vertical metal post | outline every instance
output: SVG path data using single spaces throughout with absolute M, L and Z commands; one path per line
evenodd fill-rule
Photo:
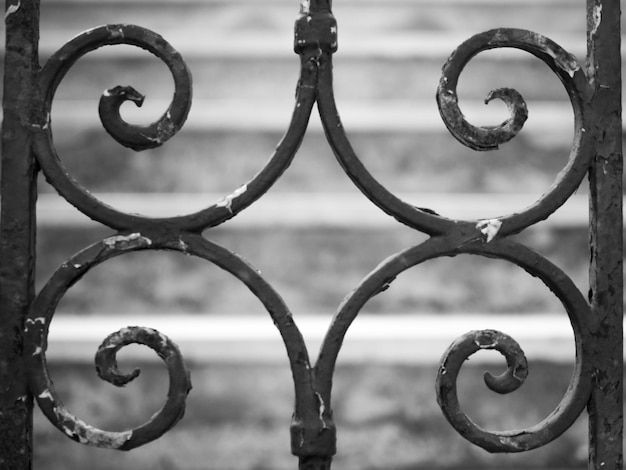
M 587 71 L 594 91 L 590 104 L 589 123 L 595 139 L 595 153 L 590 174 L 590 215 L 591 219 L 590 236 L 591 259 L 590 272 L 590 298 L 595 328 L 593 332 L 594 343 L 594 386 L 589 404 L 589 430 L 590 436 L 589 469 L 622 470 L 623 401 L 623 310 L 622 233 L 622 160 L 620 6 L 619 0 L 587 0 L 588 29 L 588 54 Z
M 2 135 L 0 241 L 0 468 L 10 470 L 26 470 L 32 468 L 32 398 L 29 392 L 22 355 L 23 345 L 24 323 L 34 293 L 36 171 L 28 125 L 36 99 L 36 75 L 38 70 L 39 0 L 6 0 L 5 20 L 6 37 Z

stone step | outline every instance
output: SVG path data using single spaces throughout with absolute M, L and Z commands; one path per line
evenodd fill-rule
M 336 229 L 348 229 L 357 227 L 371 229 L 389 229 L 397 226 L 398 222 L 385 214 L 362 195 L 355 192 L 347 193 L 299 193 L 270 192 L 226 224 L 229 229 L 260 229 L 276 228 L 318 230 L 324 227 Z M 519 211 L 536 201 L 539 195 L 525 194 L 408 193 L 396 195 L 401 199 L 417 206 L 430 208 L 447 217 L 460 220 L 481 220 L 499 217 Z M 210 206 L 223 198 L 226 194 L 186 193 L 169 194 L 165 193 L 115 193 L 95 195 L 98 199 L 119 210 L 128 213 L 139 213 L 149 217 L 170 217 L 192 213 Z M 37 218 L 39 226 L 54 227 L 88 227 L 93 225 L 92 221 L 56 194 L 43 194 L 39 196 Z M 574 195 L 539 227 L 550 229 L 585 228 L 588 223 L 588 198 L 584 195 Z
M 368 100 L 397 99 L 432 99 L 441 75 L 441 67 L 454 49 L 473 34 L 498 26 L 529 28 L 547 35 L 584 61 L 586 45 L 584 4 L 575 6 L 563 0 L 495 2 L 491 0 L 400 0 L 359 2 L 351 0 L 336 3 L 333 10 L 340 21 L 339 50 L 335 56 L 336 97 L 343 99 Z M 194 94 L 196 98 L 219 99 L 263 99 L 292 98 L 299 71 L 298 57 L 293 52 L 293 21 L 299 12 L 296 2 L 283 0 L 265 2 L 212 0 L 208 1 L 188 0 L 175 3 L 160 1 L 152 3 L 143 0 L 103 4 L 91 1 L 53 0 L 42 5 L 41 62 L 80 31 L 100 24 L 119 23 L 135 23 L 151 28 L 164 36 L 186 59 L 194 77 Z M 63 81 L 57 96 L 77 98 L 98 97 L 101 92 L 118 84 L 135 86 L 148 96 L 171 95 L 171 79 L 163 64 L 149 54 L 130 46 L 106 47 L 89 54 L 74 67 Z M 557 78 L 539 61 L 522 51 L 497 50 L 482 54 L 471 62 L 460 81 L 459 94 L 469 99 L 483 99 L 491 89 L 503 86 L 519 89 L 526 99 L 552 100 L 566 95 Z
M 200 127 L 186 127 L 163 147 L 138 153 L 117 144 L 100 127 L 81 131 L 69 128 L 59 129 L 53 124 L 55 143 L 59 156 L 75 178 L 93 192 L 215 192 L 228 194 L 251 179 L 268 161 L 286 128 L 263 131 L 239 128 L 219 131 Z M 461 145 L 442 128 L 432 131 L 383 130 L 355 132 L 347 119 L 348 134 L 357 155 L 372 174 L 392 192 L 497 192 L 543 192 L 552 184 L 559 172 L 567 163 L 572 138 L 553 132 L 544 132 L 534 137 L 524 130 L 515 139 L 493 152 L 476 152 Z M 354 186 L 339 166 L 322 132 L 308 132 L 291 166 L 271 191 L 342 192 L 354 190 Z M 46 185 L 42 185 L 42 191 L 51 191 Z M 288 120 L 287 109 L 284 118 Z
M 289 228 L 282 225 L 268 227 L 249 225 L 244 231 L 233 228 L 242 215 L 204 234 L 210 241 L 243 256 L 281 296 L 294 314 L 310 312 L 332 314 L 355 287 L 386 258 L 424 242 L 428 237 L 399 223 L 379 227 L 295 225 Z M 264 307 L 242 282 L 213 264 L 194 256 L 160 250 L 128 253 L 95 267 L 68 291 L 59 306 L 59 312 L 81 314 L 118 313 L 162 315 L 174 312 L 193 314 L 236 314 L 267 315 Z M 461 255 L 434 259 L 409 269 L 398 277 L 384 293 L 371 299 L 363 309 L 363 313 L 394 313 L 403 314 L 468 312 L 490 314 L 550 312 L 562 312 L 563 308 L 559 301 L 543 283 L 510 262 L 478 256 Z M 547 221 L 516 236 L 515 240 L 540 253 L 570 276 L 582 292 L 588 292 L 588 235 L 585 227 L 554 227 Z M 111 230 L 94 223 L 90 226 L 79 225 L 75 227 L 43 225 L 38 231 L 37 289 L 41 288 L 56 270 L 80 250 L 114 234 Z M 253 206 L 246 211 L 252 213 L 257 209 Z
M 339 24 L 340 55 L 367 57 L 375 56 L 400 57 L 447 56 L 461 42 L 474 34 L 497 27 L 514 27 L 532 30 L 548 36 L 576 55 L 584 56 L 586 44 L 586 19 L 585 6 L 582 2 L 576 6 L 561 0 L 541 2 L 442 1 L 395 1 L 389 2 L 372 1 L 364 2 L 337 2 L 333 8 Z M 278 1 L 260 3 L 256 2 L 197 1 L 148 3 L 142 0 L 111 7 L 110 3 L 63 1 L 45 2 L 42 8 L 41 51 L 44 56 L 53 52 L 73 36 L 86 29 L 105 24 L 130 23 L 149 28 L 162 35 L 186 56 L 220 57 L 257 57 L 272 58 L 292 55 L 293 24 L 298 14 L 296 2 Z
M 338 53 L 334 63 L 335 94 L 338 100 L 428 100 L 434 103 L 434 98 L 447 55 L 455 46 L 451 44 L 445 55 L 398 60 L 391 57 L 382 58 L 350 57 Z M 299 60 L 294 53 L 270 60 L 264 57 L 238 58 L 234 52 L 230 57 L 207 57 L 192 56 L 186 60 L 193 77 L 194 99 L 293 100 L 300 69 Z M 149 98 L 162 97 L 167 100 L 173 91 L 171 76 L 165 65 L 146 52 L 135 54 L 131 47 L 113 47 L 90 54 L 77 62 L 61 83 L 55 99 L 99 98 L 102 92 L 117 85 L 132 85 Z M 541 62 L 528 54 L 510 51 L 491 51 L 480 55 L 468 65 L 459 80 L 458 92 L 461 99 L 483 100 L 490 90 L 501 87 L 515 88 L 528 100 L 567 100 L 567 95 L 559 79 Z M 130 55 L 124 55 L 125 48 Z
M 378 1 L 336 1 L 332 9 L 342 32 L 360 31 L 372 35 L 380 32 L 419 31 L 454 31 L 465 30 L 469 26 L 476 32 L 503 26 L 530 29 L 538 32 L 557 31 L 578 33 L 586 30 L 585 6 L 583 2 L 574 3 L 560 0 L 524 2 L 518 0 L 498 2 L 488 1 Z M 296 1 L 251 2 L 247 1 L 216 1 L 150 2 L 142 1 L 109 3 L 66 1 L 53 1 L 42 4 L 42 24 L 44 29 L 66 25 L 77 31 L 101 24 L 122 23 L 133 23 L 153 29 L 159 33 L 171 29 L 179 29 L 183 31 L 210 31 L 220 33 L 239 32 L 251 29 L 291 34 L 294 21 L 300 11 Z
M 441 359 L 441 355 L 454 340 L 470 331 L 482 328 L 510 332 L 523 347 L 528 359 L 570 363 L 573 359 L 573 332 L 565 314 L 549 313 L 510 315 L 475 315 L 459 312 L 445 315 L 429 314 L 401 315 L 361 315 L 349 330 L 348 338 L 340 356 L 342 363 L 380 363 L 435 364 Z M 166 335 L 179 345 L 186 359 L 193 362 L 278 363 L 285 361 L 285 351 L 277 331 L 269 317 L 262 315 L 189 315 L 174 312 L 161 316 L 133 315 L 110 314 L 88 315 L 56 315 L 49 340 L 50 347 L 46 357 L 54 361 L 84 362 L 91 361 L 93 353 L 105 337 L 132 322 L 155 329 Z M 313 360 L 319 349 L 331 321 L 323 314 L 296 315 L 295 320 L 304 337 Z M 124 359 L 153 360 L 154 353 L 146 348 L 128 348 Z M 502 360 L 500 355 L 480 355 L 482 363 L 495 363 Z M 543 326 L 539 331 L 535 326 L 539 323 Z
M 210 100 L 194 99 L 185 128 L 192 132 L 256 131 L 278 133 L 286 131 L 292 114 L 294 103 L 290 100 L 238 100 L 220 99 Z M 349 132 L 367 133 L 372 132 L 446 132 L 434 98 L 430 100 L 383 100 L 361 101 L 347 99 L 336 103 L 345 129 Z M 573 134 L 573 112 L 570 104 L 557 101 L 537 101 L 529 105 L 529 117 L 524 126 L 525 134 L 539 140 L 547 130 L 559 137 Z M 72 129 L 76 132 L 102 128 L 97 111 L 97 100 L 55 100 L 52 112 L 52 126 L 57 129 Z M 469 99 L 460 103 L 461 110 L 469 121 L 476 125 L 498 125 L 509 117 L 504 103 L 494 102 L 486 105 L 482 102 Z M 147 100 L 140 109 L 129 104 L 122 112 L 122 117 L 131 123 L 147 124 L 159 118 L 167 109 L 169 100 Z M 309 126 L 311 132 L 318 133 L 322 131 L 321 121 L 314 108 Z

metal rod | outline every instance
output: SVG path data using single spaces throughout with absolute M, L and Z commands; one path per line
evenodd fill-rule
M 620 19 L 620 2 L 616 0 L 587 0 L 588 36 L 587 72 L 592 88 L 589 110 L 591 129 L 586 130 L 594 133 L 595 152 L 590 172 L 590 240 L 591 257 L 590 274 L 590 298 L 594 328 L 591 337 L 595 339 L 594 350 L 594 385 L 589 405 L 589 469 L 622 469 L 623 401 L 623 281 L 622 262 L 623 258 L 622 237 L 623 232 L 622 211 L 622 166 Z
M 24 323 L 34 292 L 36 171 L 28 125 L 32 109 L 36 102 L 36 77 L 38 70 L 39 0 L 7 0 L 5 17 L 6 35 L 5 71 L 3 104 L 1 184 L 0 264 L 0 437 L 0 468 L 23 470 L 32 469 L 32 415 L 33 401 L 29 390 L 22 356 Z

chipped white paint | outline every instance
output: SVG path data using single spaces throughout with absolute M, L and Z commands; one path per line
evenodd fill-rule
M 132 233 L 128 235 L 118 235 L 107 238 L 102 242 L 109 248 L 128 249 L 140 246 L 150 246 L 153 242 L 148 238 L 143 236 L 139 233 Z
M 47 389 L 42 392 L 42 393 L 38 395 L 38 398 L 42 399 L 53 400 L 53 396 L 49 389 Z
M 35 129 L 39 129 L 44 130 L 48 128 L 48 124 L 47 122 L 43 124 L 35 123 L 30 124 L 31 127 Z
M 486 235 L 486 241 L 487 243 L 491 242 L 498 233 L 502 225 L 502 221 L 498 219 L 489 219 L 485 220 L 482 220 L 477 223 L 476 228 L 480 230 L 482 234 Z
M 178 242 L 178 246 L 181 251 L 185 254 L 189 254 L 188 251 L 188 244 L 181 238 L 179 238 Z
M 327 429 L 328 427 L 324 419 L 325 408 L 325 404 L 323 399 L 320 393 L 316 392 L 315 393 L 315 394 L 319 402 L 319 418 L 323 429 Z
M 60 422 L 68 423 L 65 425 L 61 424 L 60 429 L 71 438 L 75 438 L 81 443 L 103 448 L 113 449 L 117 449 L 123 446 L 126 442 L 132 438 L 132 431 L 114 432 L 104 431 L 89 425 L 83 421 L 77 418 L 62 407 L 55 408 L 55 413 Z
M 122 39 L 125 37 L 124 32 L 122 27 L 118 27 L 120 28 L 109 28 L 108 30 L 112 38 L 116 38 Z
M 27 326 L 33 325 L 37 323 L 41 323 L 41 325 L 45 325 L 46 321 L 46 318 L 44 317 L 37 317 L 39 318 L 32 319 L 30 318 L 26 319 L 25 323 L 27 328 L 29 327 Z
M 474 342 L 478 348 L 482 350 L 487 349 L 494 349 L 497 344 L 497 340 L 494 339 L 491 343 L 483 343 L 478 339 L 477 338 Z
M 310 0 L 301 0 L 300 5 L 302 14 L 309 14 L 310 12 Z
M 37 346 L 32 354 L 32 356 L 36 356 L 41 355 L 43 351 L 41 347 L 39 346 Z
M 113 334 L 112 336 L 127 336 L 132 334 L 132 330 L 131 327 L 122 327 L 118 332 Z
M 595 4 L 592 10 L 592 15 L 593 25 L 591 31 L 591 35 L 596 35 L 597 31 L 601 24 L 602 20 L 602 11 L 603 5 L 600 3 L 596 3 L 598 4 Z
M 540 36 L 538 41 L 547 54 L 554 59 L 558 67 L 560 68 L 573 78 L 576 71 L 580 70 L 580 66 L 575 56 L 564 51 L 558 54 L 548 42 L 547 38 Z
M 234 199 L 244 194 L 247 190 L 247 186 L 248 185 L 244 184 L 233 192 L 230 195 L 226 196 L 216 203 L 216 207 L 225 207 L 228 211 L 232 213 L 232 203 Z
M 13 4 L 9 5 L 5 13 L 5 18 L 4 16 L 5 21 L 13 14 L 17 12 L 21 7 L 21 0 L 18 0 L 17 4 Z

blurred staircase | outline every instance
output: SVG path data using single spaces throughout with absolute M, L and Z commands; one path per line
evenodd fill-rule
M 505 106 L 495 102 L 485 106 L 483 101 L 489 90 L 504 86 L 518 89 L 527 101 L 531 118 L 519 136 L 496 152 L 477 153 L 461 146 L 449 135 L 438 114 L 434 97 L 443 64 L 454 49 L 470 36 L 495 27 L 525 28 L 546 35 L 584 62 L 586 42 L 586 17 L 584 1 L 558 0 L 335 0 L 333 7 L 339 30 L 339 49 L 334 58 L 336 98 L 345 129 L 362 161 L 384 185 L 418 207 L 429 207 L 448 217 L 475 219 L 502 216 L 533 203 L 551 184 L 567 160 L 573 134 L 573 116 L 566 94 L 557 78 L 538 59 L 516 50 L 498 50 L 478 55 L 468 66 L 460 81 L 459 94 L 462 111 L 474 124 L 497 124 L 507 117 Z M 80 31 L 104 24 L 132 23 L 157 31 L 183 55 L 194 77 L 194 98 L 189 119 L 182 131 L 160 149 L 136 153 L 116 145 L 101 128 L 96 107 L 102 90 L 119 85 L 132 85 L 148 97 L 142 109 L 123 108 L 130 122 L 153 122 L 166 108 L 172 92 L 172 80 L 165 66 L 150 54 L 130 46 L 107 47 L 83 57 L 60 84 L 54 103 L 52 123 L 58 153 L 76 179 L 114 206 L 159 217 L 187 213 L 210 204 L 252 178 L 269 157 L 289 124 L 299 71 L 299 59 L 293 51 L 293 24 L 301 8 L 297 0 L 108 0 L 48 0 L 42 3 L 41 56 L 43 61 Z M 322 133 L 318 117 L 313 115 L 307 136 L 292 166 L 266 196 L 219 230 L 254 227 L 250 238 L 258 239 L 260 229 L 291 230 L 295 241 L 303 229 L 308 231 L 343 230 L 349 238 L 357 231 L 385 229 L 386 256 L 420 241 L 362 198 L 336 163 Z M 58 199 L 44 182 L 38 212 L 42 224 L 40 282 L 48 277 L 56 265 L 83 245 L 63 245 L 68 230 L 86 230 L 89 221 Z M 543 251 L 565 264 L 577 279 L 586 277 L 587 253 L 577 253 L 578 261 L 572 261 L 570 252 L 558 252 L 585 234 L 587 219 L 585 187 L 569 204 L 543 224 L 549 228 L 533 239 Z M 336 283 L 338 301 L 382 259 L 376 253 L 356 268 L 355 280 Z M 280 293 L 286 276 L 279 265 L 259 264 Z M 263 249 L 241 242 L 242 253 L 256 265 Z M 336 261 L 346 253 L 320 243 L 331 254 L 319 258 Z M 300 287 L 305 290 L 310 266 L 301 274 Z M 361 244 L 359 253 L 376 252 Z M 311 314 L 327 308 L 311 305 Z M 110 290 L 121 288 L 112 278 Z M 89 235 L 85 238 L 94 242 L 101 235 Z M 484 289 L 505 289 L 491 283 Z M 326 265 L 332 275 L 337 265 Z M 296 242 L 284 250 L 298 249 Z

